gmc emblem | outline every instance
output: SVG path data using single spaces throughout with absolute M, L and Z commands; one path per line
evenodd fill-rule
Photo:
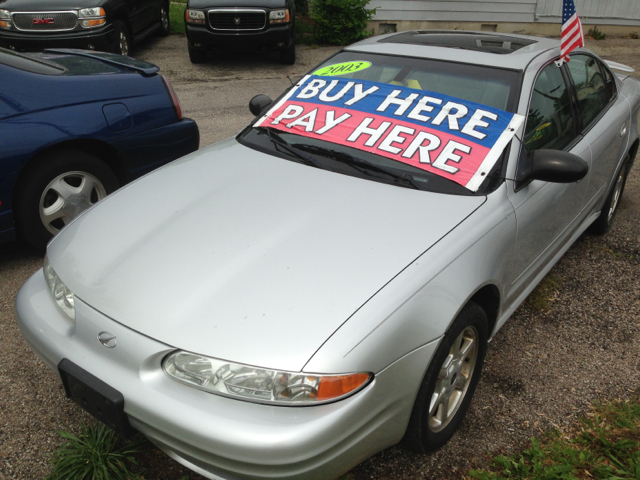
M 33 19 L 33 24 L 36 25 L 45 25 L 43 24 L 51 25 L 55 24 L 55 22 L 53 18 L 37 18 Z

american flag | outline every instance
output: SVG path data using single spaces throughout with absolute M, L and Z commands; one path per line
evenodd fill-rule
M 561 35 L 561 61 L 570 62 L 569 53 L 575 49 L 585 45 L 583 31 L 581 23 L 576 11 L 574 0 L 563 0 L 563 9 Z

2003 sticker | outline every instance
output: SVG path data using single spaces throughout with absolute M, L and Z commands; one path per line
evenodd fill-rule
M 365 61 L 351 61 L 327 66 L 320 69 L 313 73 L 314 75 L 321 76 L 336 76 L 348 74 L 367 69 L 373 65 L 369 62 Z

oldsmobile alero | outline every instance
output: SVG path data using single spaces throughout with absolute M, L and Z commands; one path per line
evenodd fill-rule
M 238 135 L 172 163 L 120 190 L 75 219 L 49 245 L 44 268 L 27 281 L 17 297 L 17 321 L 27 342 L 44 362 L 59 373 L 68 396 L 120 433 L 141 432 L 172 458 L 209 478 L 334 478 L 380 450 L 402 441 L 410 448 L 426 453 L 444 444 L 458 428 L 477 386 L 488 342 L 568 248 L 588 228 L 603 234 L 612 225 L 638 145 L 639 82 L 621 73 L 630 68 L 605 62 L 584 48 L 573 52 L 569 62 L 559 62 L 559 41 L 541 38 L 481 33 L 417 31 L 375 37 L 347 47 L 318 66 L 274 102 L 262 94 L 249 103 L 256 120 Z M 159 208 L 158 192 L 170 195 L 170 202 Z

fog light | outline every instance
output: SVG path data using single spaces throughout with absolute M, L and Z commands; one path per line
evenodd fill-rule
M 88 49 L 93 50 L 95 49 L 94 45 L 90 44 L 87 45 Z
M 284 46 L 284 42 L 281 42 L 277 43 L 277 46 L 280 47 Z

